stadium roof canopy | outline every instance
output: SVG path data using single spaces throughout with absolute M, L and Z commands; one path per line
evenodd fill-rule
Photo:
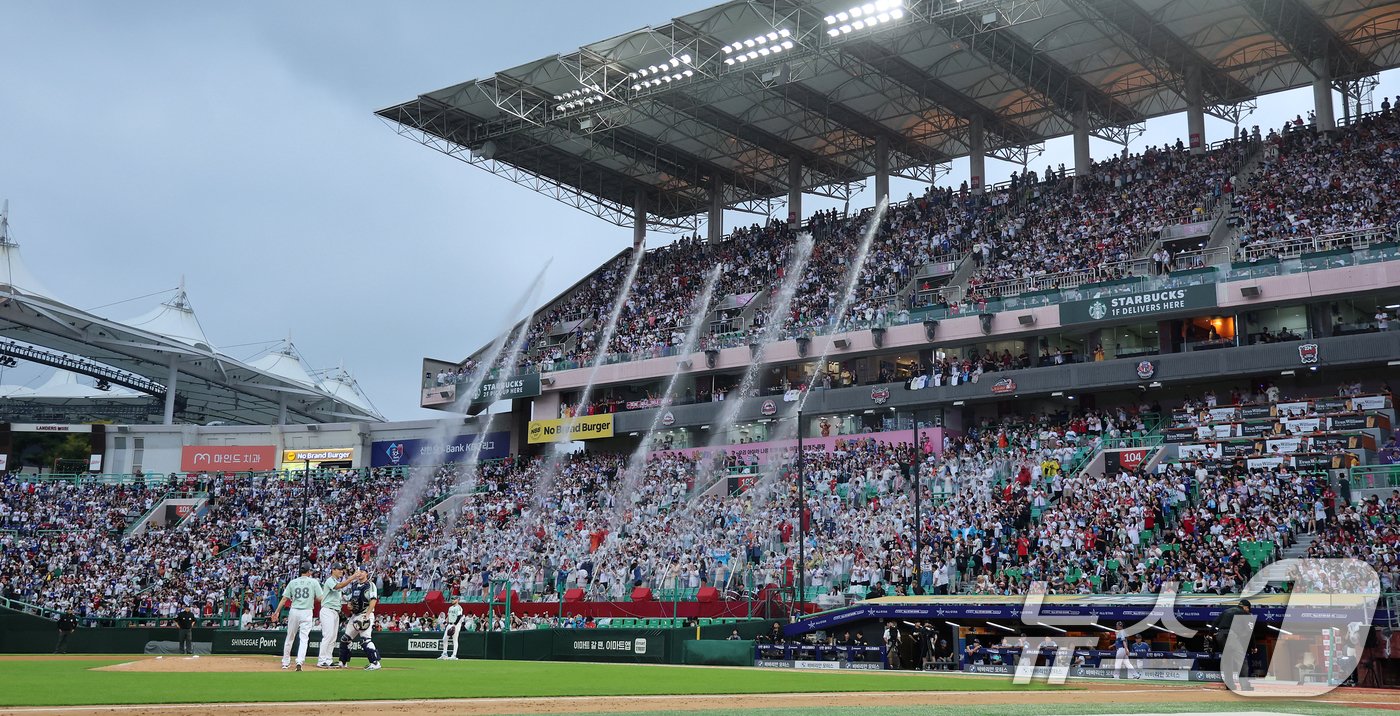
M 969 155 L 978 132 L 986 155 L 1022 164 L 1035 157 L 1046 139 L 1072 134 L 1078 114 L 1094 136 L 1126 144 L 1146 120 L 1200 106 L 1213 115 L 1235 122 L 1258 95 L 1310 85 L 1317 77 L 1354 98 L 1366 96 L 1378 71 L 1397 66 L 1400 2 L 1387 0 L 911 0 L 858 3 L 853 0 L 753 0 L 731 2 L 440 90 L 377 112 L 417 141 L 623 226 L 632 226 L 640 203 L 653 230 L 692 231 L 720 199 L 727 208 L 767 213 L 792 189 L 846 198 L 883 163 L 890 174 L 930 182 L 955 158 Z
M 7 397 L 78 405 L 83 401 L 133 398 L 128 393 L 164 400 L 174 379 L 173 417 L 185 422 L 221 421 L 240 424 L 317 423 L 356 421 L 383 421 L 383 417 L 358 388 L 353 378 L 341 369 L 318 377 L 307 370 L 290 342 L 250 363 L 229 356 L 210 345 L 182 286 L 174 296 L 147 313 L 127 321 L 112 320 L 72 306 L 48 293 L 21 260 L 18 244 L 9 240 L 7 216 L 0 212 L 0 356 L 65 370 L 37 391 L 8 387 Z M 106 382 L 109 392 L 78 385 L 71 374 L 84 375 Z

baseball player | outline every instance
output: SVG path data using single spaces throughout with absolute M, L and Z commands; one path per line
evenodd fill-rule
M 342 590 L 353 582 L 360 575 L 358 571 L 348 577 L 344 577 L 344 568 L 338 565 L 331 568 L 331 576 L 325 580 L 323 587 L 324 595 L 322 599 L 319 615 L 322 637 L 319 646 L 316 668 L 336 668 L 339 663 L 335 660 L 336 642 L 339 632 L 340 612 L 344 602 Z
M 442 639 L 443 645 L 443 652 L 439 659 L 450 660 L 458 660 L 459 650 L 458 646 L 460 634 L 464 625 L 464 611 L 460 601 L 460 595 L 454 597 L 453 603 L 447 611 L 445 628 Z M 450 646 L 451 656 L 449 656 L 449 644 Z
M 358 642 L 369 661 L 366 670 L 377 670 L 381 668 L 379 655 L 371 636 L 374 625 L 374 610 L 378 603 L 376 587 L 369 579 L 367 573 L 361 570 L 353 582 L 344 590 L 352 611 L 352 616 L 339 640 L 341 668 L 347 668 L 350 660 L 350 644 L 352 640 Z
M 1133 679 L 1141 679 L 1141 674 L 1129 657 L 1129 651 L 1127 647 L 1127 641 L 1122 620 L 1115 623 L 1114 640 L 1115 657 L 1114 662 L 1114 678 L 1122 679 L 1122 670 L 1125 664 Z
M 290 605 L 286 637 L 282 660 L 282 670 L 288 670 L 291 665 L 291 652 L 293 639 L 299 637 L 299 643 L 295 671 L 302 671 L 308 645 L 309 636 L 313 622 L 312 611 L 317 600 L 324 598 L 325 594 L 322 584 L 311 576 L 312 566 L 308 561 L 300 565 L 299 576 L 290 581 L 284 589 L 282 597 L 272 615 L 272 621 L 274 625 L 279 621 L 283 607 Z

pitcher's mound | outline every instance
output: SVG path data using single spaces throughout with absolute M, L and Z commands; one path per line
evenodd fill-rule
M 210 673 L 263 672 L 271 670 L 280 670 L 280 662 L 275 658 L 249 656 L 243 657 L 221 656 L 202 656 L 198 658 L 183 656 L 165 656 L 163 657 L 148 657 L 132 661 L 97 668 L 93 670 L 108 671 L 173 673 Z M 314 664 L 307 664 L 304 668 L 309 671 L 315 671 Z

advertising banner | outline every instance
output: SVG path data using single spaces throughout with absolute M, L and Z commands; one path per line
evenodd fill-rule
M 1351 398 L 1351 404 L 1353 409 L 1364 410 L 1379 410 L 1387 408 L 1387 398 L 1383 395 L 1375 395 L 1371 396 L 1360 396 Z
M 534 420 L 528 424 L 528 443 L 533 444 L 607 438 L 614 436 L 613 414 L 591 416 L 584 416 L 562 419 Z
M 482 434 L 469 434 L 455 436 L 443 444 L 431 439 L 407 439 L 383 441 L 376 441 L 372 444 L 371 467 L 388 467 L 421 464 L 430 465 L 461 462 L 467 459 L 474 443 L 479 438 L 483 439 L 480 455 L 480 460 L 492 460 L 504 458 L 509 454 L 509 431 L 501 431 Z
M 1287 431 L 1291 434 L 1296 434 L 1316 432 L 1321 429 L 1320 419 L 1316 418 L 1303 418 L 1301 419 L 1292 419 L 1284 420 L 1283 423 Z
M 1328 413 L 1343 412 L 1350 409 L 1348 398 L 1320 398 L 1313 401 L 1313 406 L 1315 411 L 1319 413 Z
M 1213 408 L 1208 411 L 1210 418 L 1213 422 L 1227 422 L 1235 420 L 1238 415 L 1238 410 L 1234 407 L 1223 407 L 1219 408 Z
M 1214 444 L 1197 444 L 1181 445 L 1178 449 L 1179 458 L 1183 460 L 1204 459 L 1218 459 L 1222 457 L 1222 450 L 1220 444 L 1216 443 Z
M 474 405 L 489 404 L 498 399 L 503 400 L 538 396 L 541 392 L 540 374 L 535 373 L 520 375 L 515 375 L 502 379 L 489 379 L 484 381 L 470 401 Z M 498 389 L 501 393 L 497 398 L 495 394 Z
M 181 470 L 187 472 L 213 471 L 222 472 L 245 472 L 268 471 L 276 469 L 277 448 L 268 444 L 267 446 L 183 446 L 181 458 Z
M 282 463 L 297 463 L 341 462 L 353 460 L 354 448 L 311 448 L 309 449 L 291 449 L 282 451 Z
M 759 667 L 822 670 L 862 670 L 877 671 L 885 669 L 883 661 L 869 662 L 823 661 L 776 659 L 756 659 L 753 664 Z
M 1211 309 L 1217 306 L 1216 293 L 1214 283 L 1180 288 L 1141 292 L 1062 303 L 1059 308 L 1061 325 L 1102 322 L 1137 318 L 1159 314 L 1201 309 Z
M 1266 405 L 1250 405 L 1240 407 L 1240 415 L 1243 419 L 1248 420 L 1260 419 L 1273 417 L 1273 410 L 1272 406 Z
M 660 631 L 641 632 L 633 630 L 599 630 L 592 633 L 582 630 L 554 630 L 552 658 L 565 660 L 617 662 L 644 662 L 661 663 L 667 660 L 667 635 Z

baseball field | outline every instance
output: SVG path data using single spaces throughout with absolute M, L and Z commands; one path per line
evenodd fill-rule
M 386 660 L 384 670 L 282 671 L 275 656 L 190 657 L 76 656 L 0 656 L 0 715 L 151 713 L 166 716 L 223 713 L 245 716 L 320 716 L 343 712 L 351 701 L 379 712 L 424 716 L 455 714 L 646 714 L 650 713 L 887 716 L 921 714 L 959 716 L 1057 714 L 1339 714 L 1392 713 L 1400 709 L 1393 692 L 1342 688 L 1318 699 L 1245 699 L 1216 686 L 1081 681 L 1064 686 L 1014 686 L 1005 678 L 907 672 L 810 672 L 728 667 L 698 667 L 542 662 Z

